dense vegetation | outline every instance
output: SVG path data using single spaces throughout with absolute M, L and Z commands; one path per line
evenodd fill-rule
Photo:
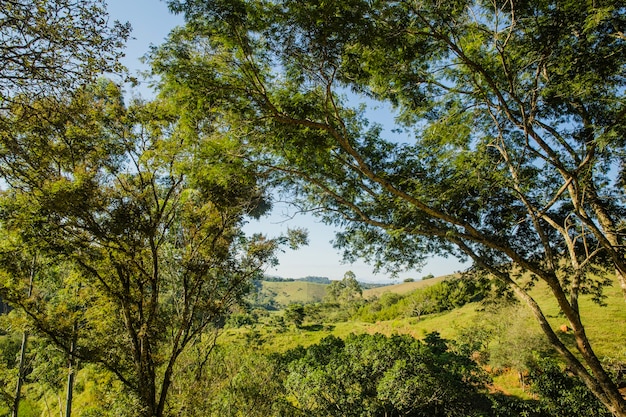
M 148 53 L 157 96 L 150 100 L 125 97 L 124 88 L 103 76 L 131 81 L 119 61 L 130 27 L 108 20 L 105 1 L 19 0 L 0 3 L 0 291 L 2 303 L 0 372 L 2 413 L 16 416 L 64 414 L 159 417 L 169 415 L 513 416 L 626 415 L 626 402 L 621 392 L 625 358 L 601 345 L 623 326 L 623 308 L 613 308 L 605 320 L 622 324 L 603 332 L 593 314 L 618 286 L 626 298 L 626 167 L 623 162 L 626 129 L 626 9 L 616 2 L 435 0 L 404 1 L 168 0 L 171 11 L 183 14 L 186 23 Z M 277 193 L 339 228 L 335 243 L 348 261 L 363 257 L 380 271 L 419 266 L 432 254 L 472 260 L 474 266 L 456 279 L 430 280 L 431 285 L 404 295 L 391 293 L 369 300 L 352 272 L 326 286 L 314 303 L 277 301 L 275 294 L 252 291 L 282 246 L 306 244 L 306 232 L 292 229 L 283 236 L 244 235 L 243 224 L 268 212 Z M 449 323 L 419 334 L 366 331 L 378 323 L 403 321 L 414 328 L 470 310 L 476 320 L 452 333 Z M 390 131 L 369 123 L 365 104 L 390 106 L 396 116 Z M 508 370 L 516 373 L 526 397 L 521 399 L 496 391 L 494 384 Z
M 418 265 L 431 254 L 471 259 L 480 274 L 493 276 L 529 306 L 548 340 L 592 392 L 615 415 L 626 416 L 626 402 L 595 352 L 586 332 L 578 299 L 591 292 L 600 300 L 608 281 L 621 286 L 626 297 L 626 258 L 624 254 L 624 111 L 626 16 L 623 5 L 614 2 L 546 1 L 512 2 L 413 0 L 390 2 L 374 0 L 322 1 L 170 0 L 171 9 L 184 15 L 188 25 L 174 31 L 166 43 L 152 53 L 153 73 L 161 78 L 162 94 L 175 95 L 192 110 L 212 116 L 218 110 L 230 135 L 247 148 L 245 156 L 286 187 L 286 194 L 339 229 L 336 242 L 348 259 L 364 258 L 380 269 L 394 270 Z M 528 274 L 549 286 L 577 341 L 574 350 L 562 342 L 522 278 Z M 405 141 L 367 120 L 367 112 L 354 101 L 393 107 L 396 116 L 388 130 L 404 133 Z M 616 271 L 612 280 L 596 273 L 599 266 Z
M 459 280 L 448 278 L 405 294 L 387 292 L 379 297 L 347 300 L 343 302 L 316 303 L 313 298 L 305 305 L 294 305 L 281 311 L 231 314 L 217 340 L 207 334 L 182 355 L 173 378 L 167 410 L 169 414 L 196 416 L 363 416 L 488 416 L 521 415 L 543 417 L 580 415 L 610 416 L 580 380 L 568 372 L 533 323 L 528 311 L 513 300 L 495 302 L 485 290 L 482 301 L 471 301 L 447 311 L 447 297 L 442 297 L 436 313 L 424 313 L 417 322 L 410 309 L 396 308 L 404 300 L 419 299 L 427 294 L 440 294 Z M 81 363 L 77 376 L 74 407 L 78 415 L 134 415 L 139 404 L 113 376 L 102 367 Z M 54 410 L 65 382 L 64 355 L 56 349 L 50 349 L 43 339 L 36 338 L 31 346 L 24 409 L 38 415 L 47 407 Z M 2 370 L 6 382 L 15 369 L 20 342 L 18 333 L 2 337 L 3 349 Z M 380 306 L 388 319 L 357 330 L 364 309 Z M 397 332 L 418 328 L 429 329 L 438 320 L 448 324 L 446 339 L 428 329 L 417 337 Z M 448 316 L 458 313 L 466 316 L 462 326 L 452 324 Z M 626 357 L 614 358 L 612 371 L 619 372 Z M 608 303 L 621 304 L 619 293 L 613 292 Z M 408 327 L 388 330 L 389 323 L 407 323 Z M 517 396 L 504 395 L 506 391 L 518 392 Z M 597 307 L 603 315 L 606 308 Z

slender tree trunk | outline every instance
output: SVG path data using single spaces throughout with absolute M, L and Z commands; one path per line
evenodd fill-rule
M 21 391 L 25 376 L 25 368 L 26 352 L 28 340 L 28 332 L 24 331 L 21 344 L 19 364 L 18 377 L 12 412 L 12 417 L 18 417 L 19 409 L 19 405 L 21 398 Z M 34 256 L 30 272 L 28 294 L 29 299 L 32 295 L 33 283 L 34 279 L 36 258 Z
M 28 337 L 28 332 L 25 331 L 23 334 L 21 345 L 19 364 L 18 378 L 17 383 L 13 406 L 12 417 L 17 417 L 19 412 L 19 405 L 21 398 L 21 391 L 22 387 L 25 377 L 25 356 L 27 347 Z
M 77 332 L 78 328 L 76 321 L 73 327 L 72 337 L 68 359 L 68 378 L 67 382 L 66 403 L 65 417 L 71 417 L 72 404 L 73 398 L 73 390 L 75 375 L 75 358 L 74 354 L 76 347 Z
M 142 415 L 146 417 L 161 417 L 161 413 L 159 413 L 156 389 L 156 376 L 155 367 L 152 361 L 152 355 L 150 347 L 150 340 L 145 334 L 141 336 L 141 344 L 140 360 L 136 365 L 139 378 L 138 395 L 143 406 Z

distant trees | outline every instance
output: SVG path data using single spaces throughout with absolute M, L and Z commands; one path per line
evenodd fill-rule
M 303 305 L 299 304 L 291 304 L 287 306 L 284 312 L 285 321 L 293 323 L 297 328 L 300 328 L 304 321 L 305 315 L 305 309 Z
M 327 287 L 325 300 L 329 302 L 344 303 L 350 303 L 362 297 L 362 287 L 356 279 L 356 275 L 351 271 L 347 271 L 341 281 L 332 281 Z
M 369 300 L 363 304 L 355 314 L 359 319 L 372 322 L 380 320 L 388 320 L 403 317 L 416 317 L 420 319 L 423 315 L 443 312 L 451 310 L 472 302 L 479 302 L 492 295 L 492 284 L 490 280 L 466 279 L 450 279 L 438 282 L 432 284 L 403 295 L 389 292 L 383 293 L 379 299 Z

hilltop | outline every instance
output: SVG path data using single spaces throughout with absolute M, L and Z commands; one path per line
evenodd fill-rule
M 370 288 L 363 291 L 363 297 L 366 299 L 370 299 L 374 297 L 379 297 L 386 292 L 404 295 L 418 289 L 424 288 L 438 283 L 449 278 L 453 277 L 453 275 L 447 275 L 428 279 L 424 279 L 416 281 L 398 283 Z
M 256 291 L 253 304 L 272 310 L 280 309 L 294 303 L 303 304 L 309 304 L 322 302 L 326 294 L 326 287 L 334 281 L 326 277 L 318 277 L 309 276 L 300 278 L 266 277 L 256 283 Z M 430 279 L 394 284 L 371 283 L 359 282 L 363 290 L 363 299 L 369 299 L 378 297 L 387 292 L 403 295 L 418 289 L 432 285 L 449 278 L 451 276 L 443 276 Z

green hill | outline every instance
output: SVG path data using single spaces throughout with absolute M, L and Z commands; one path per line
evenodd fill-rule
M 260 281 L 259 298 L 265 300 L 273 300 L 273 305 L 280 308 L 293 303 L 308 304 L 322 301 L 325 295 L 327 285 L 318 283 L 297 280 L 295 281 Z
M 301 279 L 289 279 L 272 278 L 257 282 L 257 297 L 256 304 L 263 306 L 272 306 L 278 309 L 283 308 L 292 303 L 308 304 L 312 303 L 321 302 L 326 294 L 326 288 L 328 283 L 332 282 L 305 278 Z M 451 277 L 449 276 L 444 276 L 431 279 L 412 282 L 406 282 L 393 285 L 375 284 L 371 284 L 372 288 L 363 289 L 363 298 L 368 299 L 378 297 L 387 292 L 404 295 L 420 288 L 424 288 Z M 362 284 L 364 288 L 369 284 Z
M 344 338 L 351 334 L 408 334 L 419 339 L 432 332 L 438 332 L 444 338 L 467 343 L 475 343 L 481 348 L 474 353 L 493 377 L 493 390 L 527 399 L 532 398 L 526 387 L 520 383 L 519 377 L 524 370 L 524 363 L 533 350 L 547 356 L 551 355 L 546 348 L 545 337 L 526 306 L 520 303 L 504 303 L 500 305 L 478 302 L 471 302 L 452 310 L 415 317 L 404 308 L 395 308 L 395 314 L 388 319 L 366 320 L 359 319 L 362 306 L 379 304 L 381 309 L 392 311 L 395 307 L 411 301 L 420 290 L 453 277 L 441 277 L 423 281 L 403 283 L 364 291 L 364 301 L 351 306 L 316 305 L 307 310 L 303 325 L 297 328 L 285 321 L 276 319 L 285 317 L 283 312 L 276 312 L 262 319 L 257 326 L 227 329 L 221 337 L 222 343 L 231 343 L 243 340 L 253 340 L 263 352 L 283 352 L 298 346 L 307 346 L 318 343 L 325 337 L 331 335 Z M 608 364 L 626 364 L 626 311 L 622 294 L 618 284 L 605 288 L 604 306 L 594 303 L 589 295 L 581 295 L 580 304 L 586 331 L 599 358 Z M 264 286 L 265 291 L 275 292 L 275 298 L 284 305 L 293 302 L 319 301 L 323 297 L 324 285 L 307 284 L 303 282 L 282 282 Z M 561 339 L 575 352 L 574 339 L 547 286 L 538 282 L 530 294 L 542 307 L 546 316 Z M 397 293 L 399 297 L 384 296 L 385 293 Z M 396 304 L 385 304 L 386 300 L 398 300 Z
M 417 289 L 420 289 L 435 284 L 452 277 L 452 275 L 447 276 L 442 276 L 430 279 L 410 282 L 405 282 L 397 284 L 382 286 L 365 290 L 363 292 L 363 297 L 366 299 L 370 299 L 374 297 L 380 297 L 384 293 L 388 292 L 403 295 L 411 292 Z
M 469 303 L 460 308 L 445 312 L 424 315 L 420 318 L 401 315 L 391 319 L 369 322 L 352 319 L 327 323 L 323 319 L 307 318 L 307 326 L 295 333 L 291 332 L 271 335 L 273 349 L 279 350 L 302 344 L 306 345 L 318 342 L 322 337 L 331 334 L 341 337 L 351 333 L 381 333 L 389 335 L 396 333 L 407 333 L 419 338 L 430 332 L 437 331 L 444 337 L 453 339 L 479 328 L 491 320 L 501 321 L 504 327 L 505 321 L 519 333 L 540 333 L 538 325 L 523 304 L 517 304 L 515 324 L 512 317 L 493 316 L 489 317 L 489 309 L 480 303 Z M 620 288 L 616 285 L 605 288 L 604 307 L 594 303 L 589 296 L 580 296 L 580 304 L 586 331 L 599 357 L 626 362 L 626 348 L 623 343 L 626 338 L 626 310 Z M 271 282 L 263 283 L 263 293 L 272 295 L 280 306 L 285 306 L 291 303 L 310 303 L 322 301 L 325 293 L 325 285 L 294 281 L 277 283 Z M 542 307 L 547 317 L 555 329 L 567 324 L 565 320 L 560 314 L 547 286 L 540 283 L 530 293 Z M 364 291 L 364 298 L 369 299 L 390 292 L 405 295 L 417 289 L 438 283 L 450 277 L 441 277 L 433 279 L 399 284 Z M 571 343 L 574 339 L 567 333 L 560 332 L 565 341 Z

